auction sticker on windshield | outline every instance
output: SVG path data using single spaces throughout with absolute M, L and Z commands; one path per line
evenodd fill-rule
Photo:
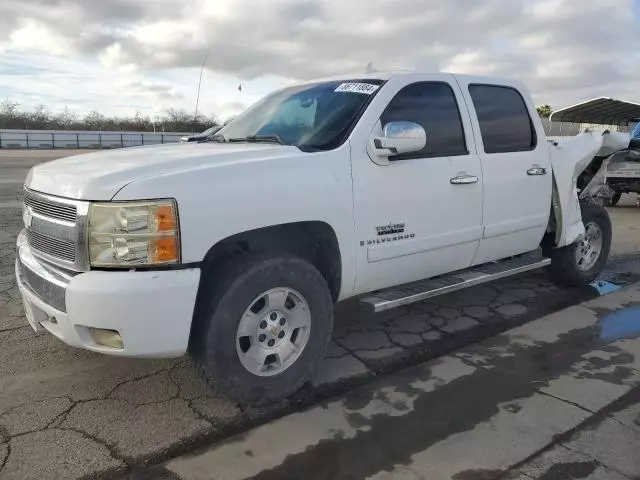
M 334 91 L 337 92 L 341 92 L 360 93 L 364 94 L 369 95 L 373 94 L 379 87 L 379 85 L 364 83 L 357 83 L 354 82 L 350 83 L 344 83 L 338 86 Z

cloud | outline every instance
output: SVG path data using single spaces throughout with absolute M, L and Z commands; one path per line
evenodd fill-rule
M 98 72 L 126 72 L 130 93 L 153 109 L 169 101 L 191 101 L 194 78 L 205 54 L 208 50 L 207 72 L 216 79 L 219 98 L 207 97 L 212 105 L 229 105 L 240 102 L 232 91 L 237 82 L 252 82 L 263 95 L 270 79 L 280 79 L 279 83 L 349 72 L 362 72 L 370 61 L 376 69 L 410 68 L 518 77 L 529 85 L 537 101 L 560 106 L 598 95 L 637 99 L 640 31 L 637 15 L 639 1 L 609 0 L 582 2 L 571 0 L 418 0 L 399 3 L 395 0 L 368 0 L 364 2 L 345 2 L 341 0 L 214 0 L 106 0 L 88 2 L 83 0 L 3 0 L 0 4 L 0 46 L 27 59 L 29 55 L 63 55 L 80 65 L 99 63 Z
M 130 92 L 135 93 L 149 94 L 158 98 L 183 98 L 183 95 L 176 91 L 176 89 L 170 85 L 153 83 L 137 80 L 128 83 L 127 87 Z
M 184 71 L 145 71 L 118 67 L 106 68 L 97 61 L 82 61 L 64 56 L 52 56 L 42 53 L 25 56 L 19 52 L 3 52 L 0 48 L 0 99 L 8 98 L 19 103 L 21 109 L 32 109 L 39 104 L 44 104 L 54 111 L 61 111 L 66 105 L 82 116 L 94 110 L 104 114 L 125 116 L 137 111 L 144 114 L 155 115 L 172 108 L 192 110 L 195 105 L 199 69 L 190 72 L 187 76 Z M 208 115 L 215 114 L 222 118 L 235 115 L 269 91 L 283 84 L 283 79 L 264 79 L 243 84 L 243 92 L 236 91 L 240 79 L 219 76 L 209 72 L 204 72 L 199 111 Z
M 44 23 L 38 20 L 28 18 L 19 22 L 16 29 L 11 32 L 9 36 L 10 43 L 15 46 L 15 51 L 38 52 L 42 52 L 56 54 L 62 54 L 70 48 L 72 44 L 69 39 L 52 30 Z

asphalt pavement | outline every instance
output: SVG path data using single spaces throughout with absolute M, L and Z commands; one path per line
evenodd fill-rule
M 421 365 L 395 373 L 299 413 L 295 413 L 202 450 L 172 460 L 129 479 L 234 480 L 247 479 L 264 480 L 304 479 L 309 480 L 377 479 L 430 480 L 564 480 L 575 479 L 628 480 L 640 477 L 640 282 L 632 287 L 565 309 Z
M 211 392 L 196 374 L 190 359 L 148 360 L 112 358 L 68 347 L 48 334 L 34 334 L 26 322 L 15 283 L 13 270 L 15 238 L 21 227 L 21 187 L 29 166 L 62 154 L 58 152 L 0 152 L 0 346 L 0 479 L 85 478 L 126 474 L 245 430 L 290 412 L 299 410 L 367 383 L 373 379 L 431 359 L 597 295 L 595 288 L 565 289 L 552 284 L 541 271 L 375 315 L 369 314 L 352 301 L 338 305 L 335 335 L 316 380 L 297 395 L 267 409 L 243 408 Z M 640 209 L 635 206 L 635 198 L 624 198 L 620 208 L 612 209 L 615 257 L 604 278 L 618 285 L 629 284 L 640 278 L 640 256 L 628 256 L 640 248 L 637 244 Z

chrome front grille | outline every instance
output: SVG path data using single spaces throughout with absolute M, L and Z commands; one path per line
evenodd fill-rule
M 67 204 L 36 196 L 33 192 L 27 191 L 24 196 L 24 202 L 26 206 L 30 207 L 33 213 L 41 215 L 52 219 L 75 223 L 77 214 L 77 208 L 75 205 Z
M 34 254 L 50 263 L 68 270 L 79 272 L 89 270 L 88 253 L 88 248 L 85 234 L 86 230 L 89 206 L 89 202 L 56 197 L 25 189 L 24 198 L 24 209 L 23 216 L 26 229 L 26 236 L 27 242 Z
M 76 256 L 76 247 L 74 242 L 51 237 L 33 230 L 30 227 L 27 231 L 27 239 L 28 243 L 31 247 L 39 252 L 59 258 L 67 262 L 75 262 Z
M 66 305 L 65 298 L 67 281 L 60 276 L 56 276 L 51 270 L 48 270 L 41 265 L 33 262 L 29 264 L 25 263 L 26 256 L 21 256 L 19 251 L 19 259 L 17 263 L 17 274 L 20 281 L 43 301 L 62 312 L 66 312 Z

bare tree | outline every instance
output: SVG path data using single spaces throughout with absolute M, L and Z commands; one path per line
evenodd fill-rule
M 12 118 L 17 117 L 19 103 L 10 101 L 7 97 L 0 103 L 0 115 L 6 116 Z
M 51 112 L 46 105 L 40 104 L 35 107 L 34 111 L 28 114 L 27 115 L 30 124 L 30 128 L 45 129 L 50 126 L 51 118 Z
M 183 109 L 177 109 L 171 108 L 167 110 L 166 109 L 165 130 L 183 131 L 194 130 L 196 123 L 192 115 L 188 113 Z
M 214 126 L 221 125 L 222 123 L 218 118 L 218 116 L 214 113 L 209 114 L 211 115 L 206 116 L 202 119 L 202 123 L 207 124 L 210 126 Z
M 92 111 L 84 117 L 83 121 L 89 129 L 94 130 L 102 130 L 107 122 L 106 117 L 102 114 L 96 111 Z
M 151 131 L 177 131 L 181 132 L 194 131 L 200 132 L 221 123 L 215 114 L 194 116 L 183 109 L 170 108 L 162 115 L 155 114 L 152 121 L 149 116 L 138 111 L 129 117 L 108 117 L 97 111 L 92 111 L 79 120 L 76 112 L 67 107 L 54 115 L 48 107 L 42 104 L 38 105 L 30 112 L 23 112 L 19 110 L 19 104 L 8 99 L 0 102 L 0 128 L 19 129 L 67 129 L 113 131 L 122 130 Z
M 69 109 L 66 105 L 63 110 L 55 116 L 55 121 L 58 126 L 63 129 L 70 129 L 72 125 L 76 122 L 77 118 L 77 114 Z
M 139 111 L 136 111 L 134 115 L 130 118 L 130 122 L 134 130 L 139 131 L 146 131 L 148 126 L 152 123 L 149 116 L 142 115 Z
M 177 109 L 171 108 L 166 111 L 166 113 L 169 122 L 178 124 L 181 123 L 185 124 L 190 122 L 193 119 L 191 115 L 187 113 L 185 109 Z
M 22 128 L 24 127 L 20 113 L 18 109 L 19 104 L 8 99 L 4 99 L 0 104 L 0 128 Z

